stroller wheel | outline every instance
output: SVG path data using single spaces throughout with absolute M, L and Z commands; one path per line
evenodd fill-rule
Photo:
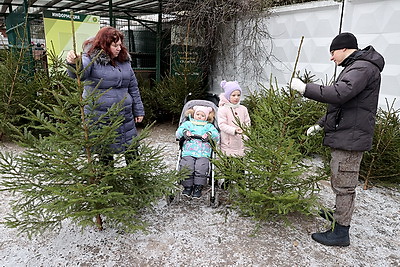
M 213 208 L 217 208 L 219 205 L 220 204 L 218 199 L 218 195 L 215 191 L 215 193 L 213 197 L 210 193 L 209 202 L 209 206 L 211 206 Z
M 166 198 L 167 205 L 172 205 L 178 203 L 179 203 L 180 199 L 180 195 L 178 194 L 174 195 L 167 195 Z
M 173 195 L 167 195 L 166 197 L 166 201 L 169 206 L 174 200 L 175 196 Z

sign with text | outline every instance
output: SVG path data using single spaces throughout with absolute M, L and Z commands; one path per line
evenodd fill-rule
M 54 54 L 65 58 L 68 51 L 73 49 L 73 39 L 71 13 L 69 13 L 50 11 L 44 11 L 44 24 L 46 44 L 47 51 L 51 50 Z M 78 14 L 72 14 L 74 26 L 74 34 L 75 36 L 77 53 L 82 52 L 82 45 L 85 40 L 96 35 L 96 34 L 100 28 L 100 17 L 98 16 Z

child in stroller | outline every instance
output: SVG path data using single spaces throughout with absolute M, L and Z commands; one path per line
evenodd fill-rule
M 181 194 L 187 197 L 200 198 L 202 194 L 202 188 L 206 185 L 208 176 L 210 171 L 210 159 L 212 155 L 212 142 L 219 143 L 220 133 L 213 123 L 216 117 L 216 107 L 213 109 L 214 104 L 200 105 L 210 101 L 200 102 L 202 101 L 191 100 L 199 104 L 189 107 L 184 113 L 184 122 L 180 124 L 176 132 L 176 137 L 180 142 L 181 154 L 179 164 L 180 169 L 186 168 L 189 172 L 188 177 L 184 180 L 181 183 L 184 188 Z

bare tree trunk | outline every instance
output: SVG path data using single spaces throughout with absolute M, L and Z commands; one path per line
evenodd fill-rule
M 103 229 L 103 222 L 100 214 L 99 213 L 96 217 L 96 224 L 98 228 L 98 230 L 102 231 Z

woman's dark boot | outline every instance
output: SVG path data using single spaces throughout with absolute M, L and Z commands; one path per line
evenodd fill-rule
M 335 223 L 334 228 L 322 233 L 313 233 L 312 235 L 312 239 L 322 244 L 329 246 L 349 246 L 350 242 L 349 234 L 349 230 L 350 226 L 345 226 Z
M 202 192 L 203 186 L 201 185 L 194 185 L 193 191 L 192 193 L 192 197 L 195 198 L 200 198 L 202 196 Z

